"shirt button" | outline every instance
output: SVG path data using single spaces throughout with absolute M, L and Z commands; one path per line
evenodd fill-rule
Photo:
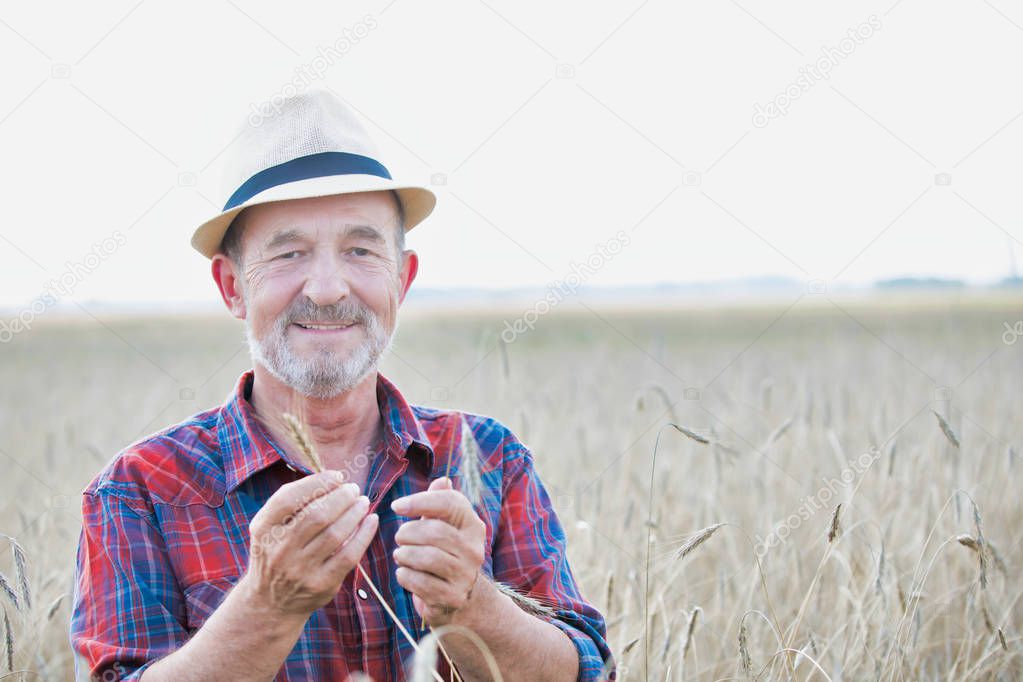
M 357 591 L 357 595 L 362 599 L 364 600 L 368 599 L 368 594 L 363 588 L 359 588 Z

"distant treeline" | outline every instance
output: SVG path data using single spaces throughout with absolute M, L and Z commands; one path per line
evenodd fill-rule
M 876 281 L 875 287 L 882 289 L 962 289 L 968 286 L 963 280 L 931 277 L 927 278 L 903 277 Z M 1006 277 L 991 286 L 998 288 L 1023 287 L 1023 277 Z

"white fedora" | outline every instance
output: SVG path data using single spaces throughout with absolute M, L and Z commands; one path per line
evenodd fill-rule
M 320 88 L 314 88 L 282 100 L 276 109 L 265 116 L 249 116 L 232 144 L 224 175 L 224 195 L 226 202 L 220 214 L 200 225 L 191 237 L 191 245 L 209 259 L 219 251 L 222 239 L 234 217 L 246 207 L 264 203 L 304 198 L 385 190 L 395 190 L 403 207 L 406 232 L 428 216 L 436 205 L 436 195 L 427 188 L 396 181 L 382 162 L 368 133 L 353 111 L 330 93 Z

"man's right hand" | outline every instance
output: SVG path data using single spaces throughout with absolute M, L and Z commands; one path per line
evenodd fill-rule
M 299 637 L 311 613 L 332 600 L 348 573 L 357 565 L 377 530 L 377 514 L 367 514 L 369 503 L 354 484 L 344 484 L 340 472 L 323 472 L 280 487 L 250 522 L 250 557 L 247 571 L 197 633 L 179 649 L 155 662 L 143 675 L 145 682 L 200 680 L 271 680 L 277 674 Z
M 377 514 L 367 514 L 369 502 L 354 483 L 344 483 L 340 472 L 326 471 L 284 485 L 272 495 L 250 524 L 250 555 L 248 569 L 237 586 L 262 607 L 283 616 L 307 617 L 334 597 L 348 573 L 356 566 L 368 547 L 377 529 Z

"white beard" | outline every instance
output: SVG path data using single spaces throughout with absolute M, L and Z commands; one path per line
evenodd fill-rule
M 369 374 L 376 371 L 380 357 L 390 346 L 394 332 L 388 335 L 376 316 L 363 306 L 350 299 L 331 306 L 318 307 L 306 297 L 302 297 L 282 312 L 262 339 L 256 338 L 249 317 L 246 317 L 246 335 L 251 357 L 279 380 L 304 396 L 320 399 L 332 398 L 353 388 Z M 328 344 L 320 344 L 313 357 L 307 358 L 297 354 L 287 338 L 291 323 L 297 320 L 333 323 L 352 321 L 360 324 L 365 339 L 346 356 L 340 355 Z M 360 333 L 359 329 L 349 333 Z

